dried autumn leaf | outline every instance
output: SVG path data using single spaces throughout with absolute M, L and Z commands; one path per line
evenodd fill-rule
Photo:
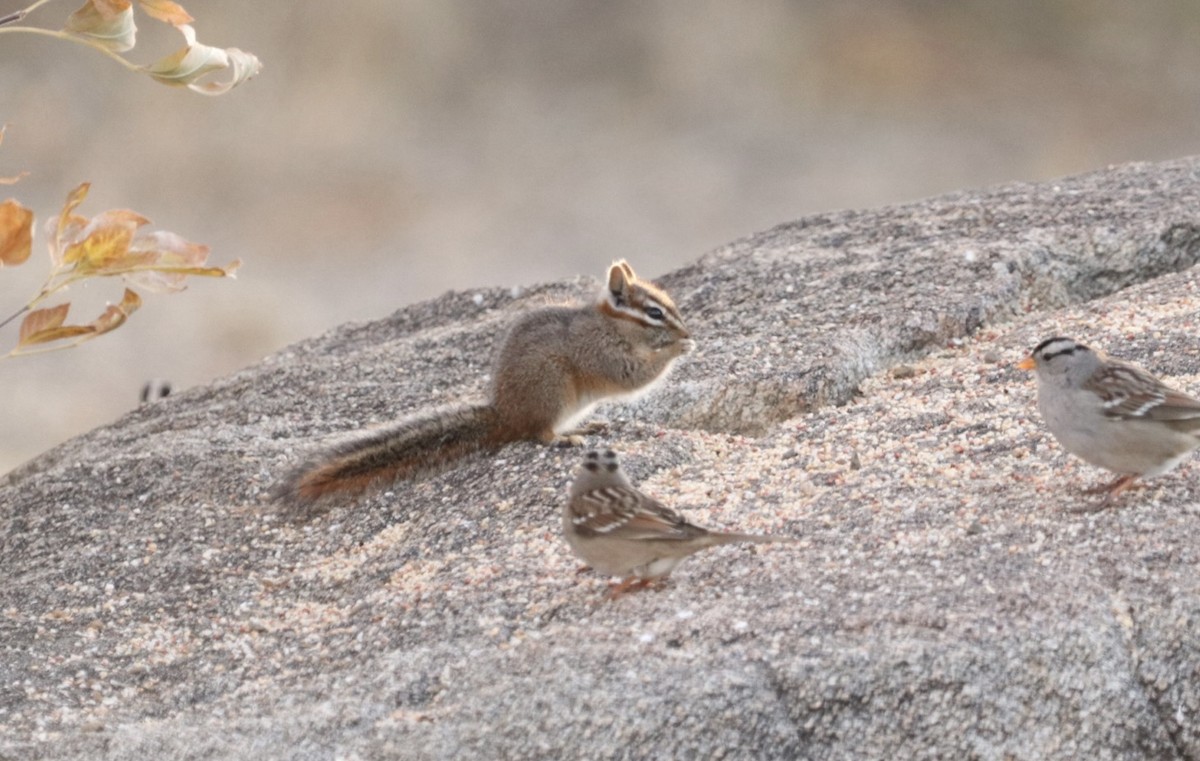
M 74 210 L 86 195 L 88 187 L 85 183 L 71 193 L 56 223 L 50 230 L 50 253 L 55 266 L 67 281 L 93 276 L 122 276 L 132 284 L 154 292 L 172 292 L 184 290 L 186 276 L 234 277 L 239 261 L 223 267 L 205 266 L 210 247 L 191 242 L 172 232 L 142 230 L 150 221 L 131 210 L 111 210 L 103 212 L 89 220 L 74 214 Z
M 94 333 L 93 329 L 87 326 L 75 325 L 69 325 L 37 332 L 18 344 L 19 348 L 82 336 Z
M 63 303 L 54 307 L 35 310 L 29 313 L 22 322 L 19 332 L 18 347 L 33 345 L 75 336 L 88 332 L 86 328 L 79 326 L 63 326 L 66 317 L 70 307 L 70 303 Z
M 72 14 L 67 20 L 65 31 L 95 43 L 111 51 L 119 53 L 132 49 L 136 42 L 136 26 L 132 7 L 129 0 L 87 0 L 84 5 Z
M 76 343 L 96 337 L 120 327 L 134 311 L 141 306 L 142 301 L 139 294 L 126 288 L 121 303 L 114 305 L 110 304 L 97 319 L 87 325 L 63 325 L 71 304 L 65 303 L 49 308 L 36 310 L 27 315 L 20 328 L 16 354 L 23 348 L 71 338 L 79 339 Z
M 188 275 L 198 274 L 202 275 L 225 274 L 211 271 L 217 269 L 203 267 L 210 250 L 208 246 L 190 242 L 175 233 L 164 231 L 155 231 L 139 236 L 133 245 L 130 253 L 151 256 L 153 261 L 146 269 L 126 275 L 126 280 L 153 292 L 176 292 L 186 288 L 185 280 Z
M 130 289 L 126 288 L 121 302 L 116 305 L 108 305 L 100 317 L 88 326 L 96 336 L 109 332 L 123 324 L 129 316 L 141 306 L 142 301 L 139 295 Z
M 7 199 L 0 207 L 0 267 L 20 265 L 30 257 L 32 241 L 33 212 L 13 199 Z
M 222 94 L 259 73 L 263 67 L 255 55 L 234 48 L 222 49 L 196 43 L 195 30 L 189 24 L 176 25 L 185 38 L 186 46 L 173 54 L 143 68 L 150 76 L 162 83 L 175 86 L 185 86 L 197 93 L 211 95 Z M 221 82 L 198 83 L 198 80 L 211 73 L 226 69 L 230 70 L 230 78 Z
M 169 0 L 139 0 L 139 3 L 145 13 L 158 20 L 176 26 L 191 23 L 194 19 L 178 4 Z
M 48 223 L 48 233 L 50 253 L 53 265 L 57 268 L 64 264 L 65 250 L 71 241 L 76 239 L 87 224 L 86 218 L 73 214 L 74 210 L 86 197 L 90 188 L 90 183 L 84 182 L 70 192 L 57 220 Z
M 167 263 L 158 263 L 148 267 L 143 271 L 125 275 L 126 280 L 153 292 L 176 292 L 186 289 L 185 278 L 191 276 L 228 277 L 236 280 L 236 270 L 242 265 L 239 259 L 223 267 L 215 266 L 197 266 L 175 265 Z
M 125 268 L 146 263 L 145 257 L 134 257 L 137 261 L 130 261 L 130 248 L 138 228 L 149 223 L 147 219 L 129 210 L 111 210 L 99 214 L 87 223 L 78 234 L 78 240 L 67 246 L 62 259 L 65 264 L 74 264 L 76 272 L 83 274 L 111 274 L 111 270 Z

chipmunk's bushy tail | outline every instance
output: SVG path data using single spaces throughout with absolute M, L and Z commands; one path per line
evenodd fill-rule
M 497 415 L 490 404 L 447 408 L 395 422 L 387 426 L 335 444 L 311 457 L 282 479 L 273 494 L 274 500 L 302 507 L 309 507 L 323 498 L 335 494 L 357 495 L 378 483 L 420 476 L 435 472 L 474 452 L 495 449 L 505 443 L 498 434 Z

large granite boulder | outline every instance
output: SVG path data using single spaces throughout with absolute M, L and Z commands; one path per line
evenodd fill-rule
M 690 559 L 663 588 L 605 601 L 606 580 L 581 573 L 558 533 L 559 510 L 578 450 L 518 444 L 416 483 L 402 483 L 303 521 L 265 498 L 275 478 L 327 438 L 481 393 L 493 342 L 515 313 L 542 304 L 592 297 L 593 278 L 523 290 L 455 293 L 301 343 L 230 377 L 150 405 L 49 452 L 0 481 L 0 759 L 367 758 L 1200 758 L 1200 469 L 1194 461 L 1104 506 L 1083 491 L 1109 476 L 1064 454 L 1036 416 L 1033 378 L 1011 367 L 1042 337 L 1065 333 L 1145 365 L 1177 386 L 1199 393 L 1200 159 L 1117 167 L 1049 184 L 1015 184 L 889 208 L 815 216 L 739 241 L 659 280 L 676 298 L 699 344 L 660 391 L 634 405 L 601 408 L 609 424 L 587 442 L 619 449 L 638 484 L 702 525 L 793 534 L 796 544 L 719 548 Z

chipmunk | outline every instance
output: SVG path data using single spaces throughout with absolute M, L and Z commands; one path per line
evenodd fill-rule
M 597 403 L 605 399 L 638 396 L 664 377 L 675 360 L 692 349 L 693 342 L 671 297 L 651 282 L 639 280 L 628 263 L 621 259 L 609 267 L 606 287 L 597 302 L 577 307 L 548 307 L 529 312 L 514 322 L 495 357 L 488 403 L 443 408 L 398 421 L 371 433 L 332 446 L 306 461 L 282 480 L 275 498 L 308 506 L 333 493 L 360 494 L 376 482 L 421 476 L 440 469 L 473 452 L 495 450 L 510 442 L 530 439 L 550 443 L 588 414 Z

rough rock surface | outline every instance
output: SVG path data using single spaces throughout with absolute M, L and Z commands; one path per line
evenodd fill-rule
M 1101 510 L 1083 490 L 1109 476 L 1063 454 L 1036 417 L 1033 379 L 1011 367 L 1041 337 L 1066 333 L 1145 365 L 1178 386 L 1199 393 L 1200 235 L 1200 159 L 1118 167 L 1046 185 L 1017 184 L 877 210 L 816 216 L 744 239 L 660 280 L 676 297 L 699 345 L 663 389 L 635 405 L 602 408 L 610 425 L 587 441 L 619 449 L 637 483 L 701 524 L 795 535 L 797 544 L 719 548 L 689 560 L 664 588 L 605 602 L 606 580 L 577 570 L 557 531 L 561 501 L 578 451 L 521 444 L 298 522 L 262 499 L 275 477 L 324 438 L 478 393 L 497 332 L 520 309 L 592 295 L 592 278 L 527 291 L 455 293 L 304 342 L 228 378 L 143 408 L 46 454 L 0 482 L 0 758 L 759 758 L 1200 759 L 1200 468 L 1194 460 Z

